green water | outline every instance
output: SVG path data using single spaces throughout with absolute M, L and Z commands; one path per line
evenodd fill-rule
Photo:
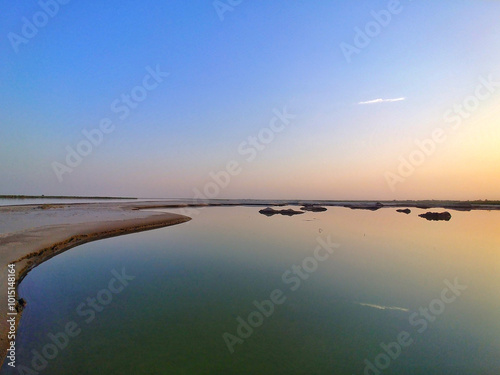
M 21 284 L 20 293 L 28 302 L 18 333 L 16 370 L 4 364 L 1 374 L 357 374 L 500 374 L 500 291 L 500 212 L 454 212 L 451 222 L 429 222 L 417 216 L 424 211 L 416 209 L 408 216 L 387 208 L 374 212 L 334 208 L 322 213 L 309 213 L 292 217 L 265 217 L 254 207 L 205 208 L 190 222 L 167 228 L 89 243 L 57 256 L 33 270 Z M 115 275 L 123 272 L 135 279 L 121 282 Z M 338 243 L 339 247 L 318 246 L 321 241 Z M 263 303 L 265 315 L 256 308 L 255 302 Z M 59 338 L 59 349 L 54 343 L 51 334 Z M 458 290 L 450 290 L 449 283 L 458 285 Z M 88 298 L 97 298 L 92 306 Z

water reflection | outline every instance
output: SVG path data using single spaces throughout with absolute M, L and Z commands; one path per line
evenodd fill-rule
M 500 326 L 497 317 L 499 309 L 500 212 L 454 212 L 450 222 L 430 222 L 418 217 L 423 210 L 413 209 L 409 216 L 390 209 L 382 209 L 374 212 L 335 208 L 319 213 L 308 212 L 294 217 L 260 215 L 255 207 L 204 208 L 192 221 L 177 226 L 90 243 L 56 257 L 33 270 L 21 285 L 21 293 L 29 302 L 18 335 L 18 362 L 30 366 L 34 350 L 40 351 L 48 341 L 47 334 L 61 331 L 70 320 L 76 322 L 82 330 L 56 358 L 49 361 L 44 373 L 67 374 L 70 367 L 75 372 L 92 374 L 151 373 L 205 373 L 362 374 L 368 361 L 374 365 L 383 343 L 397 342 L 400 332 L 408 332 L 413 341 L 383 370 L 383 374 L 473 373 L 495 373 L 499 372 Z M 108 286 L 114 269 L 120 271 L 123 266 L 135 278 L 123 293 L 117 294 L 88 325 L 77 310 L 78 306 Z M 272 313 L 246 339 L 238 336 L 238 327 L 256 308 L 255 302 L 271 300 L 272 291 L 282 290 L 285 302 L 274 305 Z M 306 258 L 313 257 L 320 237 L 326 241 L 329 237 L 341 246 L 304 278 L 293 272 L 294 267 L 302 267 Z M 452 303 L 443 303 L 445 309 L 428 320 L 419 309 L 432 307 L 435 314 L 447 281 L 452 283 L 456 280 L 467 287 Z M 300 286 L 294 290 L 283 276 L 288 270 L 301 279 Z M 224 332 L 240 338 L 231 355 L 223 336 Z M 427 327 L 422 333 L 422 318 L 427 319 Z

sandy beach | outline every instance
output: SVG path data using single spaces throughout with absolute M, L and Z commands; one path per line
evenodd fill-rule
M 335 206 L 356 209 L 376 210 L 382 208 L 396 209 L 402 207 L 432 209 L 445 209 L 465 211 L 480 209 L 485 210 L 493 210 L 500 209 L 498 205 L 473 204 L 466 202 L 421 201 L 387 202 L 355 201 L 351 202 L 329 201 L 317 201 L 245 200 L 217 200 L 200 203 L 180 201 L 123 202 L 25 205 L 0 207 L 0 264 L 1 268 L 0 281 L 4 287 L 0 288 L 0 299 L 7 301 L 7 289 L 8 265 L 14 263 L 16 268 L 16 286 L 31 269 L 58 254 L 79 245 L 95 240 L 174 225 L 189 221 L 191 217 L 177 214 L 156 212 L 152 209 L 162 209 L 185 208 L 185 214 L 194 217 L 201 212 L 200 208 L 207 206 L 284 206 L 319 205 L 327 207 Z M 7 303 L 1 303 L 0 312 L 2 318 L 0 322 L 0 347 L 4 355 L 8 347 Z M 17 325 L 21 317 L 20 313 L 17 317 Z

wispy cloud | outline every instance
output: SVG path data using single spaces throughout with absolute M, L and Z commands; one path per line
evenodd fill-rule
M 353 302 L 361 306 L 374 308 L 382 310 L 398 310 L 406 312 L 409 312 L 409 309 L 400 307 L 390 306 L 386 306 L 373 304 L 357 302 Z
M 404 97 L 400 97 L 402 98 L 386 99 L 381 99 L 381 98 L 373 100 L 359 102 L 358 104 L 362 105 L 367 104 L 374 104 L 379 103 L 394 102 L 403 101 L 407 99 Z

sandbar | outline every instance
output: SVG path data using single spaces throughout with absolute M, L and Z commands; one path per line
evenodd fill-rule
M 123 205 L 118 203 L 81 204 L 6 206 L 0 207 L 0 302 L 0 348 L 1 352 L 0 365 L 3 363 L 9 346 L 8 334 L 9 330 L 8 319 L 7 292 L 8 264 L 15 264 L 16 274 L 16 288 L 31 269 L 54 256 L 74 247 L 88 242 L 110 237 L 159 228 L 182 223 L 191 220 L 186 216 L 169 213 L 147 212 L 138 210 L 132 205 Z M 18 326 L 21 317 L 21 311 L 16 317 L 16 322 Z

